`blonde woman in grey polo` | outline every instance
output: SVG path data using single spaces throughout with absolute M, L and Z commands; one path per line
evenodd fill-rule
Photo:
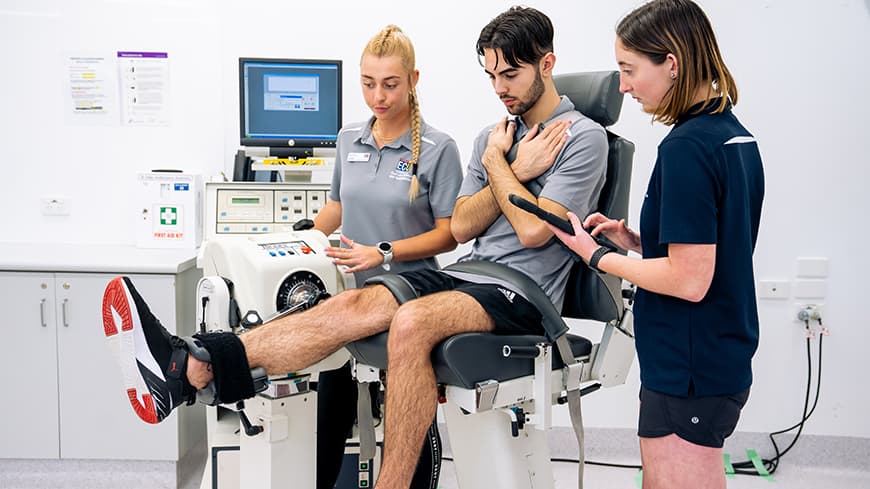
M 398 27 L 388 26 L 369 41 L 364 50 L 360 65 L 362 94 L 373 115 L 368 121 L 346 125 L 338 135 L 336 161 L 329 199 L 315 220 L 315 228 L 329 235 L 341 226 L 341 247 L 329 248 L 326 253 L 338 264 L 349 266 L 359 286 L 368 278 L 382 273 L 439 268 L 434 255 L 456 248 L 456 243 L 450 230 L 450 221 L 462 178 L 462 170 L 458 149 L 453 139 L 422 121 L 415 87 L 420 74 L 415 67 L 414 49 L 409 39 Z M 347 432 L 351 429 L 356 413 L 356 384 L 347 365 L 341 369 L 320 373 L 318 388 L 317 489 L 332 489 L 342 464 Z M 440 439 L 435 422 L 429 428 L 410 489 L 430 489 L 437 486 L 440 469 Z
M 416 164 L 416 172 L 409 166 L 413 144 L 411 130 L 380 147 L 372 130 L 375 117 L 366 122 L 347 126 L 339 133 L 336 161 L 328 205 L 340 206 L 343 241 L 343 250 L 329 250 L 328 255 L 338 258 L 337 263 L 349 265 L 357 269 L 355 275 L 358 286 L 371 276 L 425 268 L 438 269 L 438 264 L 427 244 L 407 248 L 403 246 L 409 238 L 423 242 L 435 228 L 437 220 L 443 220 L 444 232 L 449 233 L 449 221 L 462 178 L 461 164 L 457 146 L 451 137 L 420 120 L 420 155 Z M 376 248 L 380 242 L 391 242 L 393 256 L 389 263 L 383 263 L 386 257 L 377 249 L 369 254 L 374 256 L 375 267 L 365 268 L 370 262 L 352 261 L 353 248 Z M 408 197 L 414 172 L 419 183 L 416 197 L 412 201 Z
M 361 64 L 361 81 L 364 98 L 374 114 L 368 122 L 346 125 L 338 135 L 336 162 L 328 201 L 315 220 L 315 228 L 329 235 L 341 226 L 341 247 L 327 249 L 327 254 L 338 264 L 349 266 L 359 285 L 371 276 L 425 268 L 438 269 L 434 255 L 455 249 L 456 243 L 450 231 L 450 219 L 462 179 L 462 168 L 457 146 L 452 138 L 425 123 L 421 118 L 415 87 L 420 74 L 414 67 L 413 46 L 397 26 L 389 26 L 370 41 L 364 52 Z

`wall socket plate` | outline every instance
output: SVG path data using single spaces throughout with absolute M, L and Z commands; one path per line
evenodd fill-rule
M 70 215 L 70 199 L 62 197 L 41 197 L 41 213 L 45 216 L 66 216 Z
M 800 278 L 793 281 L 793 296 L 797 299 L 814 299 L 818 300 L 826 298 L 827 286 L 827 281 L 824 279 L 810 279 Z
M 790 281 L 786 280 L 770 279 L 765 279 L 758 282 L 758 288 L 756 292 L 759 299 L 788 299 L 790 296 Z
M 797 277 L 802 278 L 828 278 L 829 259 L 825 257 L 799 257 L 797 260 Z

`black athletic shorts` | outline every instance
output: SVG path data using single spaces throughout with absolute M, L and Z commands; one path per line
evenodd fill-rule
M 726 438 L 732 434 L 740 417 L 740 413 L 749 396 L 749 389 L 732 395 L 701 397 L 678 397 L 656 392 L 641 386 L 640 395 L 640 411 L 638 427 L 638 436 L 644 438 L 655 438 L 665 436 L 673 433 L 685 440 L 698 445 L 716 448 L 721 448 Z
M 475 299 L 493 320 L 495 325 L 495 334 L 528 334 L 543 335 L 542 316 L 536 307 L 516 291 L 511 289 L 504 285 L 488 284 L 479 284 L 455 278 L 445 273 L 436 270 L 425 269 L 398 273 L 403 278 L 415 289 L 420 297 L 435 293 L 447 291 L 456 291 L 464 293 Z

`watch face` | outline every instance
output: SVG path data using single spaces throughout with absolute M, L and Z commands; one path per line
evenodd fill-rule
M 378 245 L 379 250 L 383 253 L 388 253 L 392 251 L 392 248 L 391 243 L 387 242 L 382 242 L 378 243 Z

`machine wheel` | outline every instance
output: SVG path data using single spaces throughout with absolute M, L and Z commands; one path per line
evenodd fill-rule
M 303 305 L 300 310 L 307 309 L 317 303 L 326 293 L 326 288 L 323 282 L 316 274 L 306 271 L 298 271 L 293 273 L 283 280 L 279 288 L 276 300 L 276 310 L 280 312 L 285 310 Z

